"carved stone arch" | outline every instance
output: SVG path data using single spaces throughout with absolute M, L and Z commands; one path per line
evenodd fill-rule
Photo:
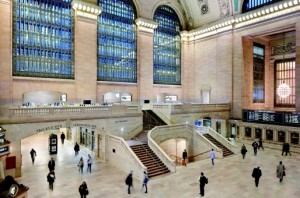
M 136 0 L 132 0 L 133 5 L 134 4 L 136 11 L 136 16 L 137 14 L 136 18 L 139 18 L 140 16 L 141 11 L 140 10 L 140 1 Z
M 164 1 L 158 1 L 153 7 L 151 15 L 153 20 L 154 20 L 154 16 L 155 12 L 159 6 L 165 5 L 171 7 L 176 13 L 178 17 L 183 30 L 187 29 L 186 28 L 185 20 L 184 15 L 180 10 L 181 9 L 180 5 L 176 5 L 167 0 L 162 0 Z

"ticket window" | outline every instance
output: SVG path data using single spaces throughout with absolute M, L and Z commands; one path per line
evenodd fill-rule
M 291 141 L 290 139 L 291 144 L 299 144 L 299 133 L 293 132 L 291 134 Z
M 245 137 L 251 137 L 251 128 L 250 127 L 246 127 L 245 130 Z
M 273 133 L 273 130 L 267 129 L 266 132 L 266 140 L 273 141 L 273 135 L 274 137 Z
M 285 142 L 286 132 L 282 131 L 278 131 L 278 142 Z
M 260 128 L 256 128 L 255 131 L 255 138 L 262 138 L 262 129 Z

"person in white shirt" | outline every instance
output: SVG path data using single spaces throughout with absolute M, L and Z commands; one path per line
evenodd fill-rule
M 214 160 L 216 156 L 216 154 L 214 150 L 215 149 L 211 149 L 210 153 L 210 157 L 212 162 L 213 167 L 214 165 Z
M 89 171 L 91 173 L 92 157 L 91 159 L 90 153 L 89 155 L 88 153 L 88 157 L 87 164 L 88 164 L 87 171 Z

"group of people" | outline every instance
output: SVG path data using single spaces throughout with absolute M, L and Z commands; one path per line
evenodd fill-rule
M 289 143 L 284 143 L 282 147 L 282 156 L 283 156 L 285 152 L 285 156 L 287 156 L 288 152 L 291 157 L 290 147 Z
M 128 194 L 131 194 L 131 189 L 133 186 L 133 171 L 130 171 L 130 172 L 127 176 L 125 180 L 125 184 L 126 184 L 128 188 L 127 187 Z M 147 186 L 149 179 L 147 172 L 148 171 L 144 171 L 143 173 L 144 175 L 143 181 L 142 188 L 145 188 L 145 192 L 143 193 L 148 193 L 148 188 Z
M 91 173 L 92 160 L 92 156 L 91 158 L 90 154 L 88 154 L 87 165 L 87 172 L 90 172 Z M 84 163 L 83 157 L 80 157 L 79 164 L 78 162 L 79 172 L 83 173 Z

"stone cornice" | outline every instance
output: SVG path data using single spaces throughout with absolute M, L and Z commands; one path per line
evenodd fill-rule
M 12 3 L 12 0 L 0 0 L 0 4 L 4 4 L 8 5 Z
M 72 8 L 77 12 L 75 13 L 79 12 L 88 14 L 85 16 L 90 16 L 94 15 L 97 16 L 102 12 L 102 8 L 97 5 L 83 1 L 79 0 L 73 0 L 72 3 Z
M 218 34 L 218 33 L 241 28 L 251 25 L 264 22 L 271 20 L 275 18 L 279 18 L 288 15 L 292 15 L 292 14 L 300 11 L 300 0 L 285 0 L 280 2 L 265 6 L 261 8 L 245 13 L 233 16 L 228 17 L 220 20 L 214 23 L 208 24 L 207 26 L 196 29 L 183 34 L 189 41 L 191 41 L 199 39 L 204 38 Z
M 145 32 L 152 33 L 153 33 L 154 29 L 156 29 L 158 27 L 158 23 L 152 20 L 151 20 L 144 18 L 139 18 L 135 20 L 136 25 L 138 26 L 138 30 Z

